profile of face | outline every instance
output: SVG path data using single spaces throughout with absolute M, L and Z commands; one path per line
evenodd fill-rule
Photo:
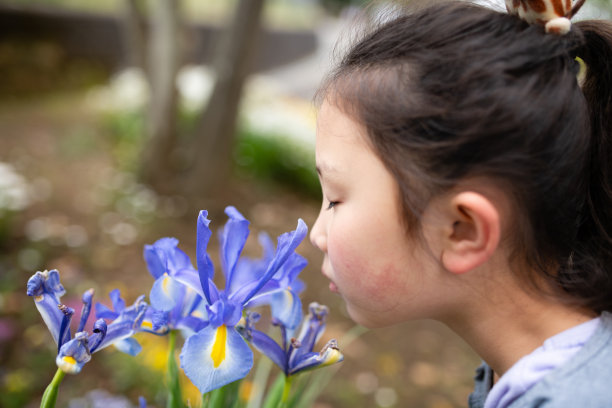
M 393 176 L 370 146 L 365 128 L 332 104 L 324 101 L 318 113 L 316 143 L 316 162 L 323 193 L 323 202 L 321 210 L 310 236 L 312 243 L 324 253 L 322 272 L 330 281 L 330 290 L 339 293 L 345 301 L 349 315 L 358 323 L 368 327 L 379 327 L 401 322 L 409 319 L 431 317 L 441 295 L 436 289 L 440 271 L 439 264 L 417 239 L 409 237 L 402 219 L 397 184 Z M 428 233 L 425 227 L 424 236 Z

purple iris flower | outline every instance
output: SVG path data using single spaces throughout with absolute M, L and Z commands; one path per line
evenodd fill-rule
M 313 352 L 313 348 L 321 336 L 325 328 L 325 320 L 329 310 L 326 306 L 314 302 L 309 305 L 309 313 L 302 323 L 300 333 L 297 338 L 293 337 L 293 330 L 286 328 L 280 321 L 273 321 L 281 330 L 281 345 L 266 334 L 255 329 L 254 325 L 259 319 L 259 313 L 249 313 L 246 320 L 246 325 L 241 328 L 243 335 L 253 346 L 272 360 L 284 373 L 288 377 L 307 370 L 327 366 L 342 361 L 344 357 L 339 350 L 338 345 L 335 339 L 329 341 L 320 352 Z
M 127 327 L 138 326 L 147 306 L 140 297 L 132 307 L 128 308 L 109 325 L 101 318 L 94 323 L 92 334 L 84 331 L 91 309 L 93 294 L 93 289 L 87 290 L 82 297 L 83 304 L 80 321 L 74 339 L 71 335 L 70 324 L 75 310 L 59 302 L 61 298 L 66 292 L 61 284 L 58 270 L 50 271 L 37 272 L 27 281 L 27 295 L 33 297 L 40 313 L 58 347 L 56 363 L 61 370 L 67 373 L 75 374 L 81 371 L 83 365 L 91 359 L 91 354 L 111 344 L 119 344 L 133 334 L 133 330 L 127 330 Z
M 296 230 L 280 235 L 275 251 L 270 245 L 257 267 L 249 267 L 248 261 L 241 263 L 240 256 L 249 234 L 249 222 L 235 208 L 230 206 L 225 211 L 229 219 L 220 233 L 221 249 L 221 262 L 226 284 L 224 290 L 219 290 L 213 281 L 214 267 L 210 258 L 206 251 L 212 233 L 210 229 L 206 211 L 201 211 L 198 217 L 196 251 L 200 286 L 197 291 L 206 301 L 208 320 L 207 326 L 187 339 L 181 354 L 181 367 L 202 394 L 244 377 L 251 369 L 253 362 L 253 353 L 236 328 L 245 308 L 271 299 L 274 294 L 279 294 L 287 290 L 305 264 L 301 257 L 295 255 L 294 251 L 306 235 L 307 227 L 300 218 Z M 296 318 L 294 313 L 285 320 Z
M 178 248 L 178 241 L 174 238 L 163 238 L 151 245 L 146 245 L 144 251 L 144 257 L 151 275 L 156 279 L 150 293 L 151 307 L 148 311 L 143 322 L 143 330 L 162 335 L 174 329 L 181 330 L 186 337 L 204 328 L 208 321 L 204 298 L 200 296 L 195 288 L 200 289 L 200 282 L 198 273 L 192 266 L 188 256 Z

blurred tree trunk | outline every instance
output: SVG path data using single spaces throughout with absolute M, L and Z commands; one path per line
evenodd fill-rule
M 142 156 L 141 171 L 141 179 L 161 192 L 168 192 L 172 190 L 173 174 L 172 161 L 177 139 L 177 106 L 178 96 L 175 81 L 181 61 L 180 48 L 178 38 L 180 34 L 179 0 L 151 0 L 151 21 L 148 51 L 148 75 L 150 87 L 150 99 L 146 130 L 148 135 Z
M 262 10 L 265 0 L 239 0 L 231 25 L 225 31 L 217 44 L 213 62 L 213 67 L 216 74 L 216 81 L 208 104 L 197 124 L 188 165 L 188 171 L 182 183 L 183 193 L 190 196 L 214 193 L 227 184 L 232 168 L 232 156 L 235 139 L 237 114 L 244 82 L 251 68 L 253 58 L 255 54 L 260 31 Z
M 126 0 L 125 5 L 124 32 L 127 51 L 127 58 L 126 62 L 128 67 L 135 67 L 147 72 L 146 61 L 146 19 L 143 7 L 142 2 L 138 0 Z

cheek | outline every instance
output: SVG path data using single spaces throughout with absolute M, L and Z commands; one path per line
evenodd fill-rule
M 356 294 L 376 296 L 383 294 L 387 296 L 403 287 L 401 272 L 390 259 L 384 259 L 372 249 L 372 245 L 357 246 L 353 247 L 342 243 L 348 241 L 328 241 L 328 254 L 333 270 L 335 280 L 341 290 L 345 289 L 345 295 L 350 297 L 352 291 Z

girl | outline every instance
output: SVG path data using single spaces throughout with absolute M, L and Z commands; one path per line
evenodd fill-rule
M 330 281 L 330 289 L 344 297 L 350 317 L 367 327 L 379 327 L 418 318 L 440 320 L 468 342 L 483 359 L 469 403 L 471 407 L 612 407 L 612 299 L 612 23 L 604 21 L 569 22 L 582 2 L 573 6 L 569 0 L 508 0 L 509 14 L 463 3 L 437 5 L 389 21 L 355 44 L 319 90 L 316 159 L 324 197 L 323 207 L 311 233 L 311 240 L 324 254 L 322 272 Z

